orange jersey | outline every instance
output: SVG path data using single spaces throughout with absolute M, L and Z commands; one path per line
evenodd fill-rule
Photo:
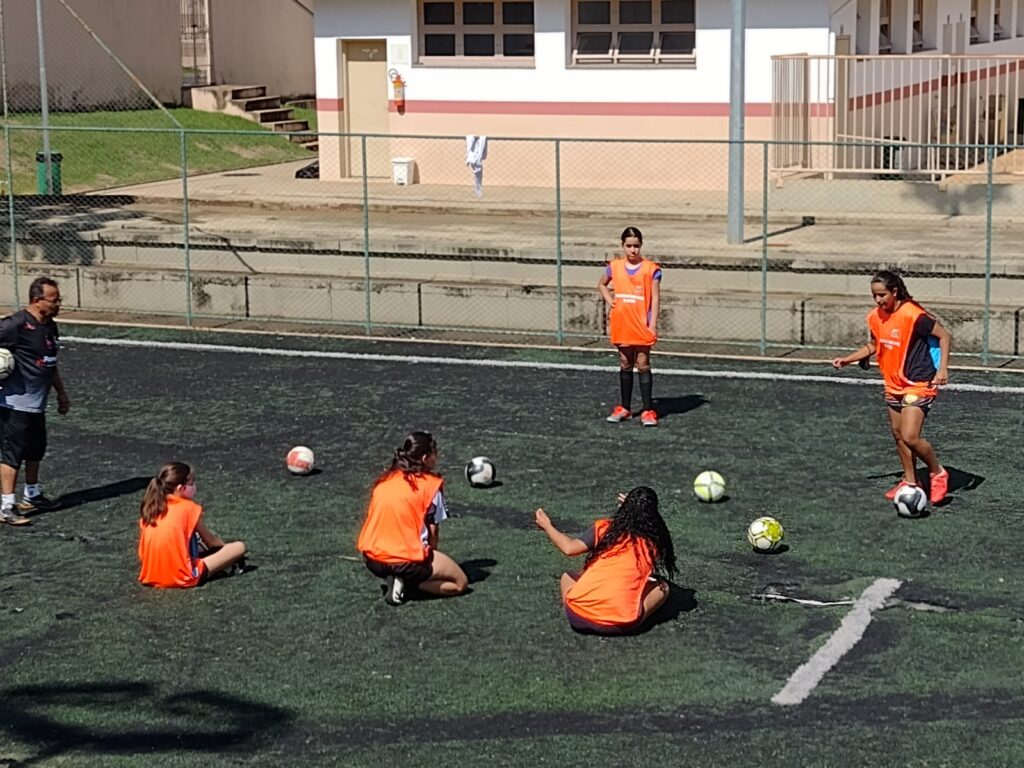
M 141 564 L 139 581 L 149 586 L 171 588 L 175 587 L 184 588 L 196 586 L 206 567 L 192 550 L 193 535 L 202 513 L 202 507 L 193 501 L 169 494 L 166 513 L 151 525 L 146 525 L 140 519 L 140 536 L 138 554 Z
M 565 596 L 565 605 L 576 615 L 596 624 L 613 626 L 633 624 L 641 618 L 643 593 L 653 572 L 653 565 L 645 543 L 641 540 L 630 538 L 603 553 L 585 569 L 577 582 Z M 610 525 L 611 520 L 597 520 L 595 524 L 595 546 Z
M 643 258 L 635 270 L 627 269 L 629 263 L 624 257 L 609 262 L 610 284 L 614 297 L 614 302 L 610 314 L 610 340 L 614 346 L 653 346 L 658 339 L 650 327 L 652 320 L 653 287 L 656 273 L 660 271 L 659 265 Z
M 373 491 L 367 515 L 357 540 L 357 550 L 380 563 L 422 562 L 429 556 L 429 548 L 426 542 L 427 525 L 426 518 L 436 495 L 442 488 L 443 480 L 438 476 L 426 474 L 412 476 L 414 488 L 401 471 L 395 471 L 376 486 Z
M 921 306 L 906 300 L 891 314 L 883 312 L 878 306 L 867 315 L 867 323 L 872 336 L 875 341 L 877 361 L 884 380 L 886 393 L 893 395 L 914 394 L 927 397 L 935 396 L 939 390 L 930 384 L 937 371 L 929 347 L 928 339 L 936 322 Z

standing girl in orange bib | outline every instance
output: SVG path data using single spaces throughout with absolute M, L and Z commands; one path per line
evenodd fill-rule
M 924 421 L 938 393 L 938 388 L 948 382 L 948 363 L 952 339 L 951 334 L 910 295 L 901 277 L 892 271 L 880 271 L 871 280 L 871 290 L 876 306 L 867 316 L 870 342 L 847 356 L 832 360 L 834 367 L 839 368 L 851 363 L 866 362 L 874 353 L 883 378 L 890 425 L 903 470 L 903 477 L 885 496 L 894 499 L 902 485 L 917 485 L 916 465 L 918 457 L 927 465 L 930 475 L 930 500 L 934 505 L 944 499 L 948 489 L 948 472 L 940 465 L 933 447 L 921 434 Z
M 619 351 L 620 402 L 607 418 L 608 422 L 617 423 L 630 419 L 634 368 L 638 371 L 643 409 L 640 415 L 642 426 L 657 426 L 658 421 L 652 398 L 653 383 L 650 360 L 651 350 L 657 340 L 657 325 L 660 306 L 660 285 L 662 271 L 659 265 L 642 257 L 640 252 L 643 244 L 643 235 L 636 227 L 627 227 L 621 234 L 623 257 L 609 261 L 599 282 L 598 289 L 609 309 L 610 341 Z

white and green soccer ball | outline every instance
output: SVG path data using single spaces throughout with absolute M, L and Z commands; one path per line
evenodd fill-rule
M 709 470 L 700 473 L 695 479 L 693 485 L 693 492 L 698 499 L 704 502 L 716 502 L 723 498 L 726 488 L 725 481 L 721 474 L 715 471 Z
M 761 552 L 769 552 L 775 550 L 781 542 L 784 536 L 784 529 L 780 522 L 774 518 L 767 516 L 763 516 L 753 521 L 749 526 L 747 532 L 747 539 L 754 550 Z

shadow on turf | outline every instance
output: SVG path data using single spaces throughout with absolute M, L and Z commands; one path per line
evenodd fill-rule
M 948 496 L 935 507 L 942 507 L 950 504 L 952 500 L 951 496 L 960 491 L 972 491 L 976 489 L 985 481 L 985 477 L 948 465 L 943 465 L 949 474 Z M 917 467 L 917 482 L 923 488 L 928 489 L 930 485 L 930 477 L 926 467 Z M 880 475 L 870 475 L 869 479 L 891 478 L 895 484 L 902 476 L 902 472 L 894 472 Z
M 670 591 L 669 596 L 664 606 L 653 615 L 650 620 L 644 623 L 640 629 L 630 632 L 627 636 L 635 636 L 645 634 L 657 626 L 675 620 L 680 614 L 690 612 L 696 609 L 698 605 L 695 589 L 679 586 L 673 582 L 669 582 Z M 578 634 L 587 635 L 596 634 L 587 631 L 574 630 Z
M 479 558 L 464 561 L 458 564 L 467 575 L 469 583 L 472 584 L 484 581 L 491 575 L 489 569 L 497 565 L 497 560 L 486 558 Z
M 675 414 L 683 414 L 696 409 L 709 402 L 703 395 L 694 394 L 678 397 L 654 398 L 655 412 L 659 418 Z
M 115 482 L 76 491 L 62 495 L 56 500 L 59 505 L 54 511 L 67 510 L 87 503 L 109 499 L 140 492 L 145 489 L 151 477 L 134 477 Z M 33 516 L 44 513 L 36 512 Z
M 214 753 L 246 749 L 252 741 L 278 735 L 289 727 L 293 716 L 288 710 L 254 702 L 210 690 L 187 690 L 166 694 L 153 685 L 134 682 L 32 685 L 0 690 L 0 730 L 11 739 L 39 751 L 30 758 L 6 763 L 11 768 L 20 768 L 47 763 L 62 756 L 89 753 L 98 755 L 188 751 Z M 96 725 L 98 719 L 110 722 L 109 728 Z M 146 722 L 160 723 L 147 728 Z

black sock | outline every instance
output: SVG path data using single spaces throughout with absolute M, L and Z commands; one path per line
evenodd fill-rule
M 631 404 L 633 385 L 633 374 L 632 370 L 620 370 L 619 374 L 620 380 L 621 404 L 626 410 L 631 410 Z
M 652 395 L 653 379 L 652 371 L 639 372 L 639 381 L 644 410 L 654 410 Z

